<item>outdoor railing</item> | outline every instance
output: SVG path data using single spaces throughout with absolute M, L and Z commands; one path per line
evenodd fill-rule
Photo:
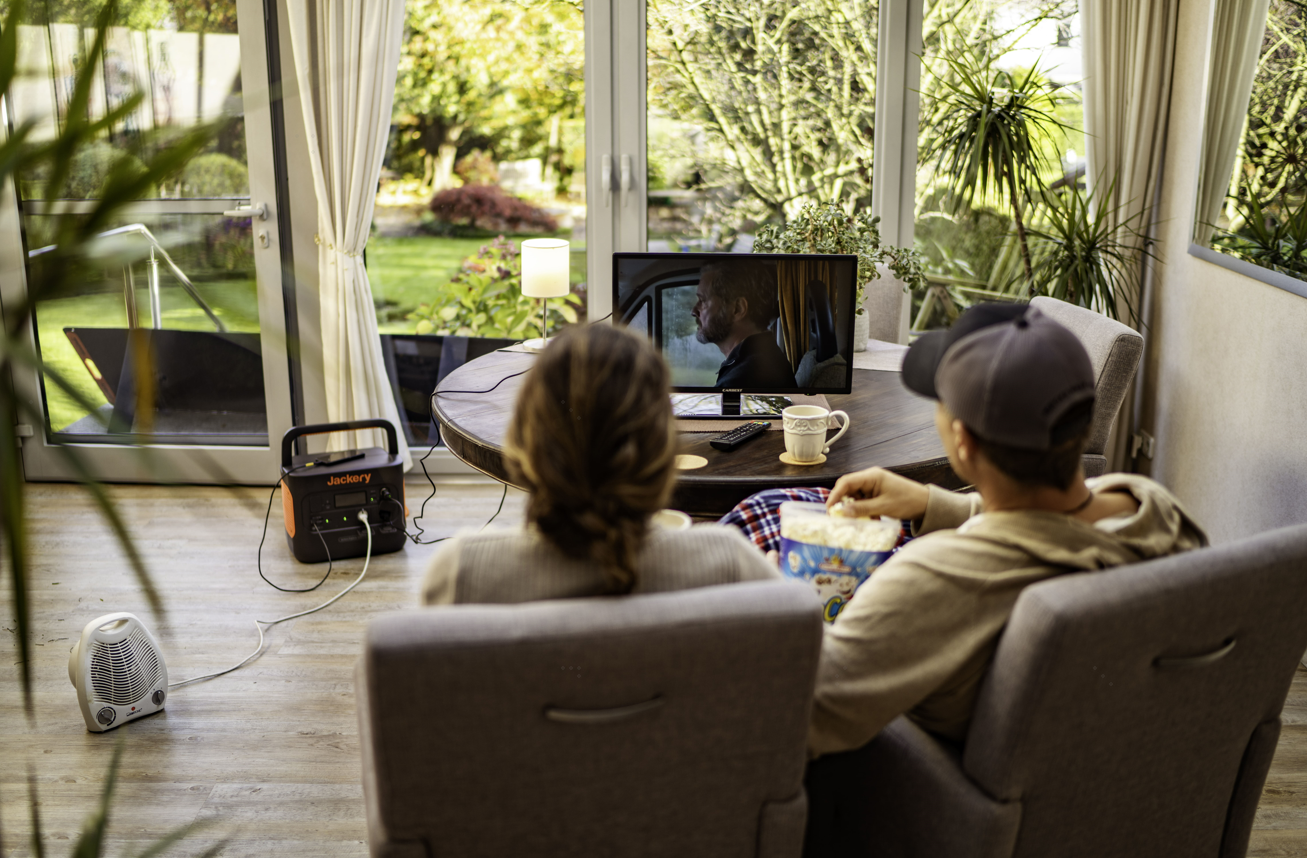
M 150 248 L 150 256 L 147 262 L 149 271 L 148 282 L 150 299 L 151 327 L 159 330 L 162 326 L 161 299 L 157 253 L 165 262 L 191 299 L 208 317 L 219 332 L 226 333 L 226 327 L 200 295 L 191 281 L 144 224 L 136 223 L 109 230 L 98 234 L 98 238 L 110 238 L 118 236 L 139 235 L 145 238 Z M 135 294 L 134 276 L 130 264 L 124 266 L 124 295 L 129 328 L 139 327 L 139 316 Z M 54 250 L 54 245 L 29 251 L 29 259 Z

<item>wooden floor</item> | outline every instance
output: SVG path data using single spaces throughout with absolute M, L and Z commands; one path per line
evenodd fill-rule
M 38 786 L 46 854 L 63 857 L 97 799 L 113 747 L 121 738 L 126 746 L 106 856 L 136 854 L 148 841 L 195 819 L 211 823 L 170 854 L 193 855 L 222 837 L 230 838 L 225 856 L 364 856 L 367 852 L 352 674 L 367 621 L 380 612 L 413 606 L 428 546 L 374 558 L 365 582 L 330 609 L 274 627 L 263 656 L 234 674 L 175 691 L 164 712 L 103 735 L 86 732 L 66 670 L 69 648 L 87 622 L 102 614 L 127 609 L 151 625 L 163 646 L 172 681 L 230 666 L 251 652 L 258 640 L 252 620 L 281 616 L 318 604 L 354 580 L 362 561 L 343 561 L 318 593 L 280 594 L 258 578 L 254 561 L 268 490 L 230 490 L 188 487 L 116 487 L 112 489 L 166 601 L 167 615 L 158 619 L 150 613 L 117 547 L 83 492 L 67 485 L 30 485 L 36 718 L 30 725 L 22 714 L 16 668 L 0 673 L 0 821 L 5 857 L 31 855 L 26 773 L 30 767 Z M 1299 670 L 1284 713 L 1285 727 L 1256 820 L 1249 856 L 1307 856 L 1307 671 Z M 439 537 L 482 525 L 501 500 L 499 486 L 443 485 L 428 509 L 430 532 Z M 286 586 L 305 586 L 322 574 L 322 566 L 302 567 L 290 559 L 275 511 L 263 560 L 267 575 Z M 16 665 L 7 582 L 3 594 L 3 658 Z M 522 496 L 511 490 L 500 522 L 520 522 Z M 409 498 L 427 494 L 411 482 Z
M 84 494 L 70 485 L 30 485 L 36 719 L 29 728 L 22 713 L 16 667 L 0 672 L 0 819 L 5 857 L 31 855 L 25 769 L 36 771 L 46 855 L 64 856 L 99 794 L 113 747 L 120 738 L 126 745 L 106 856 L 137 854 L 147 841 L 194 819 L 213 823 L 170 854 L 190 856 L 223 836 L 232 838 L 223 856 L 363 856 L 367 854 L 352 673 L 367 621 L 378 613 L 415 606 L 425 560 L 436 546 L 414 547 L 373 559 L 366 578 L 355 590 L 324 611 L 276 626 L 268 632 L 265 654 L 238 672 L 174 691 L 164 711 L 103 735 L 86 731 L 67 672 L 68 651 L 86 623 L 107 612 L 130 610 L 151 626 L 164 650 L 171 682 L 230 666 L 252 652 L 258 643 L 253 618 L 271 619 L 320 604 L 358 576 L 363 559 L 342 561 L 319 591 L 305 594 L 280 593 L 260 580 L 254 563 L 269 490 L 116 486 L 112 490 L 166 602 L 166 618 L 153 617 L 115 543 Z M 429 535 L 442 536 L 482 525 L 496 511 L 503 488 L 489 482 L 479 485 L 442 485 L 425 516 Z M 282 586 L 306 586 L 320 578 L 326 566 L 302 566 L 291 559 L 279 521 L 278 499 L 263 554 L 263 571 Z M 522 494 L 511 490 L 497 523 L 521 521 Z M 411 482 L 407 488 L 412 512 L 430 487 Z M 18 662 L 11 632 L 0 641 L 7 664 Z M 3 626 L 12 626 L 7 577 L 4 585 Z

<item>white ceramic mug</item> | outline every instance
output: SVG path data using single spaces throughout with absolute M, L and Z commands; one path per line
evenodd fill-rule
M 829 411 L 819 406 L 807 405 L 796 405 L 785 408 L 782 413 L 785 447 L 790 457 L 801 463 L 815 463 L 849 428 L 851 418 L 842 410 Z M 834 424 L 837 416 L 841 418 L 841 426 L 835 436 L 827 440 L 826 433 L 829 427 Z
M 681 511 L 670 509 L 663 509 L 653 514 L 650 521 L 653 525 L 662 529 L 675 531 L 689 529 L 693 522 L 689 515 Z

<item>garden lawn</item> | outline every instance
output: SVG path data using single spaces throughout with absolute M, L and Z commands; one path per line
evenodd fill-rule
M 441 299 L 444 288 L 459 271 L 465 258 L 476 255 L 479 249 L 494 239 L 488 238 L 461 238 L 425 236 L 388 237 L 374 236 L 369 241 L 366 252 L 366 266 L 377 312 L 379 333 L 415 333 L 416 321 L 405 318 L 421 304 L 437 302 Z M 571 248 L 572 263 L 571 280 L 574 285 L 586 280 L 585 245 L 573 241 Z M 507 236 L 515 243 L 538 236 Z

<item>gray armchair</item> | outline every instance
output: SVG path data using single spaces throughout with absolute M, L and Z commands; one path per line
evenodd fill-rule
M 1090 434 L 1085 448 L 1084 467 L 1087 476 L 1099 476 L 1105 472 L 1107 463 L 1105 451 L 1110 430 L 1138 368 L 1143 348 L 1143 335 L 1125 325 L 1094 311 L 1049 297 L 1039 296 L 1029 303 L 1077 335 L 1089 354 L 1096 377 L 1096 403 Z
M 808 717 L 822 632 L 819 603 L 809 586 L 779 581 L 727 585 L 651 595 L 550 601 L 508 606 L 468 605 L 405 611 L 372 622 L 356 679 L 371 855 L 398 858 L 436 856 L 756 856 L 798 858 L 807 807 L 802 785 Z
M 867 855 L 967 858 L 1206 856 L 1232 858 L 1245 855 L 1255 812 L 1279 734 L 1281 709 L 1307 638 L 1307 535 L 1306 525 L 1265 533 L 1231 544 L 1106 571 L 1065 576 L 1032 586 L 1022 593 L 998 647 L 963 750 L 947 746 L 900 717 L 855 756 L 865 812 L 854 827 Z

